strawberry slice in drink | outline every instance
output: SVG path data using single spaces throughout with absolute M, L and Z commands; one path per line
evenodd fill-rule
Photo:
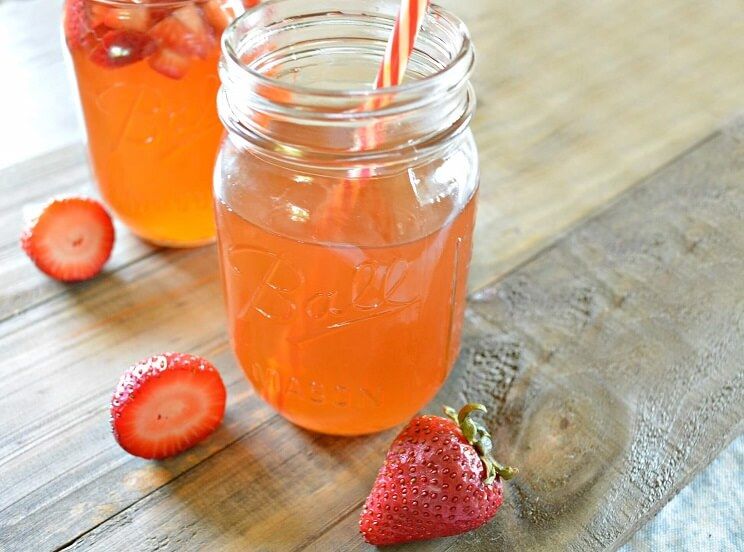
M 88 14 L 88 18 L 90 25 L 94 28 L 104 24 L 104 20 L 110 8 L 101 4 L 91 2 L 87 4 Z
M 224 415 L 226 398 L 226 390 L 219 373 L 213 365 L 203 358 L 194 355 L 175 353 L 163 353 L 138 362 L 124 373 L 115 390 L 111 404 L 111 423 L 115 439 L 124 450 L 136 456 L 151 459 L 161 459 L 178 454 L 197 444 L 211 434 L 220 424 Z
M 71 49 L 82 46 L 85 36 L 90 32 L 91 26 L 88 21 L 85 6 L 85 0 L 67 0 L 65 4 L 63 18 L 63 23 L 65 38 L 68 45 Z
M 153 26 L 150 30 L 150 34 L 161 48 L 167 48 L 181 55 L 205 59 L 216 46 L 216 39 L 211 29 L 205 20 L 200 8 L 193 4 L 188 4 L 175 10 L 169 15 Z
M 140 5 L 135 5 L 131 7 L 106 7 L 100 6 L 105 10 L 102 17 L 102 23 L 112 29 L 120 29 L 144 32 L 148 30 L 151 22 L 148 8 Z
M 234 19 L 244 11 L 242 3 L 228 0 L 208 0 L 202 7 L 206 19 L 216 33 L 221 34 Z M 236 11 L 236 4 L 238 8 Z
M 115 232 L 110 215 L 98 201 L 89 198 L 70 197 L 53 200 L 43 208 L 41 212 L 24 231 L 21 237 L 21 247 L 41 271 L 60 281 L 79 281 L 91 278 L 100 272 L 103 266 L 110 256 L 113 247 Z
M 149 35 L 143 32 L 126 30 L 112 30 L 104 34 L 100 42 L 93 50 L 90 55 L 90 59 L 102 67 L 111 68 L 116 68 L 124 66 L 140 61 L 152 53 L 155 49 L 155 43 Z
M 154 54 L 148 58 L 148 62 L 151 68 L 165 76 L 174 79 L 181 79 L 186 73 L 191 63 L 188 57 L 184 56 L 169 48 L 161 48 Z
M 207 0 L 201 7 L 208 22 L 218 35 L 222 33 L 232 21 L 241 15 L 247 10 L 258 5 L 261 0 Z

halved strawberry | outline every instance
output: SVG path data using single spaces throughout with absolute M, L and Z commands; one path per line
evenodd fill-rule
M 89 279 L 98 274 L 110 256 L 115 236 L 115 232 L 110 215 L 98 201 L 88 198 L 71 197 L 53 200 L 45 206 L 38 217 L 32 221 L 21 237 L 22 248 L 41 271 L 58 280 L 65 281 L 77 281 Z
M 226 391 L 219 373 L 213 365 L 203 358 L 189 354 L 173 353 L 163 353 L 143 360 L 128 369 L 121 378 L 115 390 L 111 405 L 111 423 L 115 439 L 124 450 L 136 456 L 151 459 L 161 459 L 178 454 L 192 447 L 207 437 L 219 426 L 225 411 Z
M 84 38 L 90 29 L 87 19 L 85 7 L 85 0 L 66 0 L 64 8 L 63 23 L 65 38 L 68 45 L 71 49 L 81 46 Z
M 216 39 L 211 29 L 204 19 L 200 8 L 193 4 L 188 4 L 175 10 L 168 16 L 153 26 L 150 30 L 151 35 L 161 47 L 168 48 L 182 55 L 206 58 L 210 52 L 216 45 Z
M 160 73 L 172 79 L 181 79 L 187 72 L 191 62 L 188 58 L 168 48 L 162 48 L 148 58 L 148 62 L 151 68 Z
M 155 49 L 155 44 L 148 34 L 139 31 L 123 30 L 113 30 L 106 33 L 98 45 L 90 54 L 90 59 L 99 65 L 109 68 L 120 67 L 134 63 L 143 59 L 152 53 Z

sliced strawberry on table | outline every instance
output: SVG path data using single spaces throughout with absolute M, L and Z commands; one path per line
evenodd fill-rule
M 226 391 L 219 373 L 213 365 L 203 358 L 189 354 L 173 353 L 165 353 L 142 360 L 128 369 L 121 378 L 115 390 L 111 405 L 111 423 L 115 439 L 124 450 L 136 456 L 151 459 L 160 459 L 176 455 L 192 447 L 210 435 L 221 423 L 225 411 Z
M 98 274 L 110 256 L 115 238 L 115 233 L 111 217 L 100 203 L 93 199 L 76 197 L 54 199 L 44 207 L 38 217 L 34 219 L 21 236 L 22 248 L 41 271 L 54 278 L 63 281 L 79 281 L 88 279 Z
M 153 26 L 150 30 L 150 34 L 161 47 L 168 48 L 183 55 L 201 58 L 206 58 L 212 49 L 216 48 L 216 39 L 213 32 L 205 20 L 201 9 L 193 4 L 188 4 L 175 10 L 169 15 Z
M 168 48 L 162 48 L 148 58 L 148 62 L 151 68 L 160 73 L 172 79 L 181 79 L 186 73 L 191 63 L 188 57 L 186 57 Z
M 517 469 L 501 466 L 491 457 L 492 441 L 486 428 L 469 417 L 475 411 L 485 412 L 487 408 L 478 404 L 468 404 L 458 412 L 446 406 L 445 411 L 449 419 L 437 416 L 420 416 L 413 419 L 394 440 L 366 501 L 360 519 L 360 530 L 368 543 L 380 546 L 454 535 L 475 529 L 490 520 L 503 503 L 503 481 L 516 475 Z
M 148 34 L 139 31 L 123 30 L 112 30 L 105 33 L 100 42 L 90 54 L 90 59 L 101 66 L 111 68 L 122 67 L 140 61 L 152 53 L 155 49 L 155 43 Z

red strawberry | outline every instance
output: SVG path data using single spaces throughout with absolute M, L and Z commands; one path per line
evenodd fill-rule
M 85 7 L 85 0 L 66 0 L 64 10 L 64 28 L 65 38 L 69 47 L 73 49 L 82 45 L 83 40 L 90 28 L 87 21 Z
M 54 278 L 63 281 L 77 281 L 89 279 L 98 274 L 110 256 L 112 250 L 115 234 L 111 218 L 102 205 L 94 199 L 74 197 L 53 200 L 43 208 L 41 213 L 21 235 L 21 244 L 23 249 L 41 271 Z
M 94 27 L 85 35 L 81 41 L 81 46 L 85 51 L 90 53 L 103 43 L 103 38 L 110 30 L 106 26 L 99 24 Z
M 171 49 L 182 55 L 206 58 L 210 52 L 216 45 L 216 39 L 203 17 L 200 8 L 193 4 L 188 4 L 173 11 L 170 15 L 159 22 L 150 29 L 150 33 L 160 46 Z
M 92 3 L 88 3 L 88 19 L 92 28 L 94 28 L 100 25 L 103 25 L 108 13 L 110 8 L 104 5 L 99 4 L 90 2 Z
M 190 65 L 190 60 L 186 57 L 167 48 L 164 48 L 159 50 L 148 59 L 149 65 L 156 71 L 170 78 L 179 79 L 185 75 Z
M 202 7 L 205 17 L 214 30 L 219 34 L 223 32 L 226 27 L 238 16 L 243 13 L 244 9 L 243 4 L 232 2 L 229 0 L 208 0 Z
M 172 16 L 182 23 L 192 32 L 196 34 L 207 34 L 208 30 L 201 11 L 195 4 L 188 4 L 173 11 Z
M 167 7 L 168 2 L 161 4 L 166 7 L 159 8 L 155 7 L 157 4 L 150 2 L 147 8 L 149 16 L 150 22 L 152 24 L 159 22 L 169 16 L 172 10 Z
M 155 45 L 149 35 L 143 32 L 127 30 L 113 30 L 106 33 L 98 45 L 90 54 L 90 59 L 99 65 L 109 68 L 115 68 L 125 66 L 142 60 L 154 51 Z
M 111 405 L 111 423 L 115 439 L 122 448 L 133 455 L 150 459 L 161 459 L 178 454 L 192 447 L 210 435 L 219 426 L 225 411 L 226 390 L 219 373 L 213 365 L 201 357 L 178 353 L 164 353 L 143 360 L 128 369 L 121 378 L 115 390 Z
M 492 445 L 490 436 L 483 426 L 473 421 L 468 415 L 477 410 L 487 412 L 483 405 L 468 404 L 458 413 L 446 406 L 445 411 L 452 420 L 436 416 L 421 416 L 413 419 L 396 438 L 390 448 L 361 514 L 360 529 L 366 541 L 374 545 L 386 545 L 449 536 L 472 530 L 484 524 L 494 516 L 504 500 L 502 479 L 509 479 L 517 473 L 517 469 L 501 466 L 489 455 Z

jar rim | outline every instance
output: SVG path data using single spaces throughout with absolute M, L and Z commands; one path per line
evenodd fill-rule
M 392 94 L 413 95 L 425 94 L 433 88 L 437 88 L 448 82 L 455 84 L 467 78 L 471 72 L 474 64 L 474 49 L 470 34 L 464 22 L 448 10 L 436 4 L 431 3 L 423 25 L 430 24 L 446 25 L 448 29 L 456 33 L 461 40 L 458 50 L 441 69 L 417 79 L 413 79 L 391 87 L 380 88 L 360 87 L 340 89 L 330 89 L 291 83 L 272 77 L 254 69 L 242 61 L 235 36 L 241 25 L 249 25 L 252 20 L 258 22 L 261 17 L 278 5 L 287 3 L 293 0 L 266 0 L 254 8 L 250 9 L 234 20 L 224 32 L 221 39 L 223 54 L 223 59 L 229 60 L 229 64 L 242 72 L 258 87 L 265 87 L 292 95 L 295 99 L 299 97 L 323 99 L 345 99 L 357 104 L 365 103 L 369 106 L 380 106 L 381 110 L 390 101 L 382 101 Z M 383 2 L 374 2 L 375 6 L 386 6 L 388 10 L 375 14 L 368 10 L 347 13 L 359 15 L 393 15 L 393 22 L 399 3 L 395 0 L 383 0 Z M 339 15 L 338 11 L 325 11 L 317 6 L 318 1 L 309 3 L 305 16 L 329 14 Z M 378 108 L 371 108 L 373 112 Z

